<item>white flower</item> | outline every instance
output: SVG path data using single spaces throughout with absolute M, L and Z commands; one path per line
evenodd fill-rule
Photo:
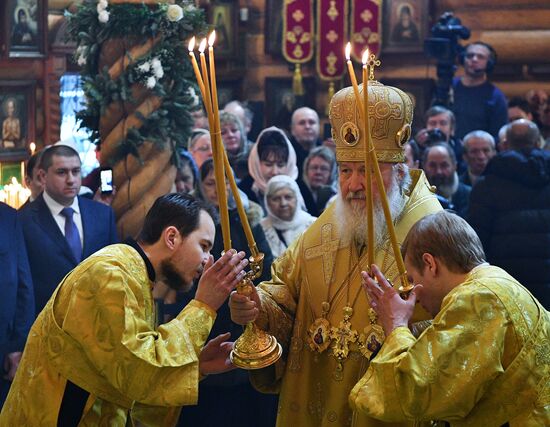
M 154 88 L 156 84 L 156 80 L 155 77 L 151 76 L 147 79 L 146 84 L 147 88 L 152 89 Z
M 196 92 L 193 87 L 189 86 L 188 91 L 189 95 L 193 98 L 193 102 L 192 105 L 195 106 L 199 105 L 199 98 Z
M 155 77 L 159 78 L 159 79 L 163 77 L 164 73 L 161 61 L 157 58 L 154 58 L 150 61 Z
M 156 78 L 160 79 L 164 76 L 164 72 L 162 68 L 162 67 L 160 68 L 155 68 L 154 71 L 153 71 Z
M 85 56 L 81 54 L 82 55 L 79 55 L 77 59 L 77 63 L 79 66 L 83 66 L 85 65 L 87 61 Z
M 97 5 L 96 8 L 96 9 L 99 15 L 103 10 L 104 12 L 107 7 L 108 7 L 108 3 L 107 0 L 100 0 Z
M 196 10 L 196 7 L 191 3 L 188 3 L 183 6 L 184 12 L 190 12 Z
M 178 5 L 173 4 L 168 6 L 167 13 L 166 13 L 168 20 L 172 22 L 176 22 L 182 19 L 183 15 L 183 9 Z
M 150 62 L 153 69 L 162 68 L 162 65 L 160 60 L 156 57 L 150 61 Z
M 150 71 L 150 64 L 149 62 L 145 62 L 143 63 L 137 67 L 141 72 L 145 73 Z
M 108 12 L 105 10 L 104 10 L 99 13 L 98 14 L 98 20 L 102 23 L 107 23 L 109 19 L 109 12 Z

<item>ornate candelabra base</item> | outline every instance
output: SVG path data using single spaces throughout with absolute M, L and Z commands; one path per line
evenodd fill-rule
M 277 361 L 282 356 L 282 348 L 275 338 L 257 327 L 255 323 L 252 322 L 247 324 L 243 333 L 236 341 L 233 349 L 230 355 L 231 362 L 237 367 L 248 370 L 260 369 L 269 366 Z M 251 272 L 237 286 L 237 292 L 246 295 L 250 295 L 254 286 L 251 279 L 257 277 L 261 274 L 261 268 L 264 255 L 260 253 L 250 258 Z
M 276 338 L 259 329 L 253 322 L 246 325 L 244 333 L 237 339 L 233 350 L 230 355 L 231 362 L 236 366 L 243 369 L 250 370 L 260 369 L 271 365 L 277 361 L 282 355 L 282 350 L 281 345 L 277 342 Z

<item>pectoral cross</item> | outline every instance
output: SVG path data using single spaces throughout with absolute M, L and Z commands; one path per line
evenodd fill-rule
M 331 348 L 334 356 L 340 363 L 347 358 L 349 353 L 349 345 L 357 341 L 358 337 L 358 331 L 351 329 L 351 325 L 350 318 L 353 312 L 352 308 L 347 305 L 344 309 L 344 318 L 339 324 L 338 328 L 332 327 L 330 332 L 330 336 L 333 341 Z

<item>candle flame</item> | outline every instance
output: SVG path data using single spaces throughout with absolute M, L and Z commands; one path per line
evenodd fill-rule
M 31 153 L 31 154 L 35 154 L 34 153 L 36 149 L 36 144 L 33 142 L 31 142 L 29 146 Z
M 347 62 L 348 61 L 350 61 L 351 53 L 351 44 L 349 41 L 346 45 L 345 50 L 345 54 Z
M 364 52 L 362 57 L 362 61 L 363 65 L 366 65 L 368 61 L 369 55 L 369 49 L 367 48 Z
M 193 36 L 189 42 L 188 47 L 189 52 L 192 52 L 194 50 L 195 44 L 195 36 Z
M 199 51 L 200 53 L 204 53 L 206 46 L 207 41 L 206 38 L 202 40 L 199 46 Z
M 212 47 L 214 43 L 216 38 L 216 34 L 215 30 L 213 30 L 208 39 L 208 43 L 209 47 Z

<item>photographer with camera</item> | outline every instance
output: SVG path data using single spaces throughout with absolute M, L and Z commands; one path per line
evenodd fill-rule
M 415 136 L 415 142 L 418 144 L 422 154 L 425 148 L 439 142 L 444 142 L 449 144 L 454 152 L 457 163 L 457 169 L 459 174 L 463 173 L 467 168 L 463 160 L 463 147 L 462 142 L 454 137 L 455 127 L 455 117 L 452 111 L 441 106 L 436 105 L 428 109 L 425 114 L 425 128 L 419 131 Z
M 456 117 L 456 136 L 462 138 L 468 133 L 475 130 L 483 130 L 489 132 L 498 141 L 498 130 L 508 121 L 507 101 L 502 91 L 489 81 L 488 77 L 496 63 L 496 51 L 489 45 L 479 41 L 467 45 L 464 51 L 458 56 L 464 69 L 464 75 L 453 79 L 452 87 L 454 98 L 452 109 Z

